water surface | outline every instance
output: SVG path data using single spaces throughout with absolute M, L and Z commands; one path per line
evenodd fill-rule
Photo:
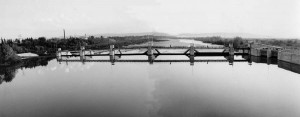
M 64 117 L 68 116 L 81 117 L 83 116 L 88 117 L 300 117 L 300 74 L 291 68 L 297 68 L 298 66 L 285 63 L 279 63 L 264 59 L 252 57 L 252 63 L 244 62 L 234 62 L 232 66 L 227 62 L 197 62 L 192 66 L 186 62 L 158 62 L 151 64 L 147 62 L 117 62 L 113 65 L 109 62 L 59 62 L 55 59 L 44 59 L 39 62 L 35 61 L 25 67 L 1 68 L 0 76 L 2 80 L 0 87 L 0 117 Z M 158 56 L 157 60 L 190 60 L 185 56 Z M 131 59 L 147 60 L 147 56 L 129 56 L 120 58 L 124 60 Z M 195 57 L 200 60 L 221 59 L 226 59 L 223 57 Z M 236 56 L 235 59 L 242 59 L 247 57 Z M 105 59 L 110 60 L 107 56 L 98 59 Z

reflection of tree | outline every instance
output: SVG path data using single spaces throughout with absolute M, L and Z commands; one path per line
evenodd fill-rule
M 23 66 L 21 67 L 26 68 L 34 68 L 38 66 L 47 66 L 49 61 L 55 58 L 51 57 L 34 57 L 36 58 L 27 59 L 23 61 Z
M 15 76 L 17 69 L 21 67 L 20 65 L 22 64 L 19 64 L 17 65 L 6 67 L 0 67 L 0 84 L 2 84 L 2 82 L 11 82 L 12 80 Z
M 0 84 L 2 84 L 4 82 L 11 82 L 14 78 L 18 70 L 18 69 L 22 68 L 20 69 L 26 68 L 24 69 L 29 68 L 34 68 L 38 66 L 47 66 L 49 61 L 55 58 L 51 57 L 34 57 L 36 58 L 32 58 L 24 60 L 20 63 L 15 65 L 2 67 L 1 65 L 0 68 Z

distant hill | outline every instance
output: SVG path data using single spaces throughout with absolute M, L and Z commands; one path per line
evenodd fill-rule
M 219 36 L 225 38 L 233 38 L 238 36 L 244 38 L 271 38 L 273 37 L 263 35 L 259 35 L 247 33 L 184 33 L 176 35 L 171 35 L 166 33 L 158 32 L 142 32 L 140 33 L 105 33 L 101 34 L 87 35 L 72 35 L 72 37 L 88 38 L 86 37 L 91 36 L 99 37 L 102 36 L 107 37 L 120 36 L 118 37 L 131 36 L 143 36 L 147 35 L 160 36 L 164 36 L 181 37 L 206 37 Z M 62 38 L 64 37 L 59 37 Z
M 117 36 L 121 37 L 128 36 L 143 36 L 147 35 L 160 36 L 173 36 L 166 33 L 156 32 L 142 32 L 140 33 L 110 33 L 96 34 L 84 35 L 70 35 L 71 37 L 86 38 L 86 39 L 90 36 L 98 37 L 102 36 L 107 37 L 112 37 Z M 56 37 L 59 38 L 63 38 L 63 36 L 58 36 L 60 37 Z M 65 38 L 69 38 L 68 36 Z
M 119 37 L 126 36 L 142 36 L 146 35 L 161 36 L 172 36 L 166 33 L 156 32 L 143 32 L 141 33 L 108 33 L 93 35 L 97 37 L 104 36 L 104 37 L 115 36 L 121 36 Z
M 252 34 L 248 33 L 200 33 L 196 34 L 190 33 L 183 33 L 176 36 L 179 37 L 207 37 L 218 36 L 226 38 L 233 38 L 238 36 L 244 38 L 270 38 L 269 36 L 259 35 Z

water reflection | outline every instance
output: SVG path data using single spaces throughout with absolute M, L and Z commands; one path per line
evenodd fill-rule
M 208 62 L 206 63 L 213 62 L 229 62 L 229 65 L 234 65 L 234 62 L 248 62 L 249 65 L 252 65 L 252 62 L 259 63 L 264 63 L 268 65 L 278 65 L 279 68 L 282 68 L 300 74 L 300 70 L 297 69 L 300 67 L 300 65 L 294 64 L 289 63 L 281 61 L 280 62 L 275 58 L 258 57 L 254 56 L 246 55 L 242 55 L 242 60 L 236 59 L 240 57 L 240 56 L 231 56 L 217 57 L 219 58 L 223 58 L 223 60 L 221 59 L 203 59 L 202 61 L 201 57 L 193 56 L 166 56 L 168 57 L 155 55 L 149 56 L 142 55 L 140 56 L 134 56 L 130 58 L 132 59 L 126 59 L 131 57 L 118 55 L 119 56 L 109 56 L 109 58 L 108 59 L 103 56 L 102 58 L 92 57 L 87 57 L 83 60 L 82 58 L 78 59 L 78 57 L 67 57 L 57 58 L 58 63 L 64 62 L 68 63 L 69 61 L 74 62 L 82 62 L 83 64 L 86 62 L 111 62 L 111 65 L 115 65 L 117 61 L 118 62 L 148 62 L 151 66 L 155 62 L 167 62 L 171 64 L 173 62 L 190 62 L 190 65 L 193 66 L 195 62 Z M 179 57 L 181 59 L 173 59 Z M 167 58 L 165 59 L 160 59 L 162 58 Z M 145 57 L 147 58 L 142 58 Z
M 4 82 L 11 82 L 15 76 L 16 74 L 17 69 L 20 68 L 21 65 L 13 65 L 15 66 L 4 67 L 0 67 L 0 84 L 2 84 Z
M 299 66 L 270 59 L 250 56 L 229 56 L 207 57 L 203 56 L 199 57 L 195 56 L 144 56 L 103 56 L 79 58 L 73 57 L 67 58 L 61 57 L 67 61 L 55 60 L 51 60 L 54 58 L 34 58 L 24 62 L 18 66 L 13 66 L 4 68 L 0 68 L 0 74 L 1 82 L 8 82 L 15 78 L 13 83 L 3 83 L 0 87 L 0 117 L 109 117 L 300 117 L 300 91 Z M 186 45 L 181 43 L 177 40 L 170 40 L 177 44 Z M 169 41 L 163 43 L 170 45 Z M 145 50 L 138 50 L 144 53 Z M 25 69 L 21 71 L 17 69 Z M 216 62 L 209 62 L 212 60 Z
M 82 57 L 75 57 L 77 56 L 71 57 L 57 57 L 57 61 L 58 61 L 60 65 L 62 62 L 66 62 L 68 65 L 68 62 L 80 62 L 84 64 L 87 62 L 111 62 L 111 65 L 115 65 L 116 62 L 147 62 L 151 65 L 155 62 L 170 62 L 168 63 L 177 62 L 190 62 L 190 65 L 193 66 L 195 62 L 229 62 L 229 65 L 233 65 L 233 62 L 249 62 L 251 65 L 251 61 L 249 57 L 249 59 L 235 59 L 235 56 L 202 56 L 182 55 L 173 55 L 169 56 L 161 55 L 142 55 L 128 56 L 114 55 L 110 55 L 108 56 L 102 56 L 99 58 L 98 56 L 94 57 L 84 57 L 87 59 L 82 59 Z
M 12 66 L 2 67 L 0 67 L 0 84 L 2 84 L 4 82 L 10 82 L 14 79 L 16 72 L 17 74 L 18 69 L 29 68 L 34 68 L 38 66 L 47 66 L 49 61 L 55 58 L 51 57 L 37 57 L 35 58 L 27 59 L 23 61 L 23 63 Z M 278 63 L 278 67 L 283 69 L 291 71 L 300 74 L 300 65 L 290 63 L 281 61 L 277 61 L 277 59 L 271 58 L 260 57 L 244 55 L 241 57 L 244 58 L 246 61 L 247 59 L 250 66 L 252 62 L 252 61 L 256 63 L 263 63 L 277 65 Z M 110 56 L 110 59 L 109 59 L 112 65 L 115 65 L 115 61 L 122 58 L 120 57 L 122 56 L 116 56 L 118 57 L 112 56 Z M 234 61 L 234 56 L 226 56 L 225 59 L 229 60 L 229 65 L 233 65 Z M 151 64 L 153 64 L 154 60 L 158 57 L 156 56 L 148 56 L 148 62 Z M 194 66 L 195 56 L 188 56 L 188 57 L 190 61 L 190 65 Z M 90 57 L 89 59 L 91 60 L 92 58 Z M 171 64 L 172 62 L 173 61 L 169 62 Z M 209 62 L 208 60 L 207 63 Z
M 223 68 L 218 68 L 214 65 L 216 67 L 202 68 L 198 68 L 201 66 L 207 67 L 203 64 L 197 66 L 197 72 L 194 72 L 194 76 L 187 73 L 179 73 L 179 70 L 175 70 L 167 67 L 163 67 L 163 73 L 168 74 L 174 74 L 165 78 L 154 72 L 159 72 L 159 70 L 151 69 L 152 72 L 150 77 L 155 79 L 155 89 L 153 92 L 154 98 L 152 114 L 156 117 L 279 117 L 283 116 L 290 117 L 296 117 L 300 115 L 297 111 L 299 108 L 299 101 L 294 97 L 299 97 L 298 90 L 299 87 L 292 83 L 286 81 L 291 81 L 291 78 L 296 78 L 289 76 L 284 77 L 287 79 L 279 78 L 281 75 L 274 77 L 279 74 L 272 74 L 270 79 L 266 78 L 267 74 L 257 72 L 263 69 L 260 67 L 255 67 L 253 71 L 241 70 L 245 66 L 237 68 L 233 73 L 229 72 L 232 70 L 220 70 Z M 252 75 L 248 77 L 246 71 Z M 297 91 L 297 94 L 293 95 L 293 91 Z M 299 79 L 294 81 L 299 83 Z M 256 76 L 252 74 L 256 72 Z M 209 68 L 215 68 L 213 70 Z M 210 69 L 212 72 L 206 69 Z M 284 83 L 278 83 L 280 82 L 286 82 Z M 287 86 L 291 84 L 291 87 Z
M 282 69 L 288 70 L 293 72 L 298 73 L 300 74 L 300 65 L 295 64 L 282 61 L 278 61 L 278 67 L 280 68 L 284 68 Z
M 246 55 L 241 56 L 246 59 L 252 59 L 250 60 L 256 63 L 261 63 L 272 64 L 276 65 L 277 63 L 277 59 L 275 58 L 271 58 L 261 57 Z
M 63 62 L 60 64 L 55 60 L 50 61 L 46 67 L 39 67 L 32 69 L 25 69 L 26 75 L 21 75 L 17 73 L 14 83 L 4 84 L 0 88 L 0 117 L 4 116 L 51 117 L 63 117 L 67 116 L 78 117 L 84 116 L 89 117 L 101 116 L 106 117 L 214 117 L 295 117 L 300 115 L 297 111 L 300 107 L 300 92 L 298 92 L 300 85 L 299 75 L 279 68 L 275 65 L 258 64 L 254 62 L 252 66 L 246 64 L 248 62 L 237 62 L 231 67 L 227 62 L 209 63 L 196 63 L 192 66 L 187 63 L 178 62 L 170 64 L 169 62 L 161 62 L 150 65 L 147 63 L 119 63 L 112 66 L 107 55 L 107 62 L 87 62 L 84 64 L 80 62 L 71 62 L 67 63 Z M 183 56 L 176 59 L 173 55 L 160 58 L 155 58 L 159 60 L 170 58 L 177 60 L 185 58 L 187 60 L 199 58 L 195 57 L 190 57 Z M 119 59 L 138 59 L 132 56 L 130 57 L 123 57 Z M 140 60 L 147 60 L 149 56 L 140 56 Z M 241 56 L 235 56 L 234 59 L 239 60 Z M 43 73 L 37 74 L 40 69 Z M 43 66 L 47 62 L 41 62 Z
M 292 72 L 300 74 L 300 65 L 295 64 L 291 63 L 278 60 L 275 58 L 270 58 L 262 57 L 250 56 L 246 55 L 241 57 L 245 58 L 243 59 L 248 59 L 256 63 L 264 63 L 270 65 L 270 64 L 274 65 L 278 65 L 278 67 L 286 70 L 292 71 Z
M 34 68 L 38 66 L 47 66 L 49 61 L 54 59 L 54 57 L 34 57 L 36 58 L 25 59 L 20 63 L 16 65 L 10 66 L 0 67 L 0 84 L 2 84 L 4 82 L 10 82 L 14 79 L 16 74 L 17 74 L 18 69 L 26 69 L 30 68 L 28 69 Z

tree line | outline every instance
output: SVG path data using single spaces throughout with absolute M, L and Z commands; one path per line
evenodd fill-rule
M 121 47 L 133 44 L 139 44 L 147 42 L 151 39 L 156 41 L 158 37 L 153 36 L 149 36 L 145 35 L 147 36 L 137 36 L 115 37 L 102 37 L 104 36 L 97 37 L 91 36 L 86 39 L 78 37 L 72 37 L 65 39 L 55 38 L 47 39 L 44 37 L 40 37 L 35 39 L 31 37 L 32 38 L 18 39 L 13 40 L 11 39 L 1 39 L 1 43 L 4 43 L 9 46 L 17 53 L 25 53 L 29 52 L 39 54 L 39 55 L 46 54 L 55 54 L 58 48 L 60 48 L 64 50 L 79 50 L 81 46 L 85 46 L 87 50 L 88 49 L 105 49 L 109 48 L 109 45 L 113 44 L 117 47 Z

